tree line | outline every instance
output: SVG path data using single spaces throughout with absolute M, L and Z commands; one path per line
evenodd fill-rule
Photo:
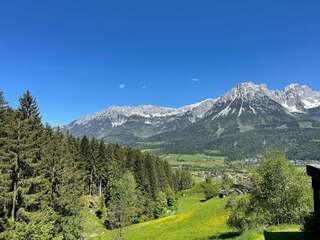
M 103 217 L 107 228 L 121 228 L 129 224 L 160 217 L 175 208 L 176 192 L 188 188 L 192 185 L 191 176 L 186 170 L 180 170 L 172 171 L 168 163 L 154 156 L 135 149 L 114 144 L 105 144 L 102 140 L 84 138 L 78 139 L 42 123 L 39 109 L 36 100 L 27 90 L 19 100 L 19 105 L 17 109 L 13 109 L 7 104 L 3 92 L 0 92 L 0 239 L 15 239 L 19 240 L 32 239 L 51 240 L 72 239 L 82 239 L 81 212 L 84 206 L 82 199 L 89 196 L 99 198 L 99 205 L 94 207 L 97 217 Z

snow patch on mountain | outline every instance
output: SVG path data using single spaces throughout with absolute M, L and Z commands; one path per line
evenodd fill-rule
M 310 97 L 308 97 L 302 100 L 302 101 L 305 106 L 306 109 L 310 109 L 315 108 L 320 106 L 320 100 Z
M 290 112 L 293 113 L 297 112 L 302 114 L 307 109 L 315 108 L 320 106 L 320 92 L 312 90 L 312 89 L 305 85 L 300 85 L 296 83 L 289 85 L 282 90 L 269 90 L 265 84 L 256 84 L 252 82 L 245 82 L 238 85 L 229 91 L 223 96 L 218 99 L 218 102 L 223 103 L 231 101 L 238 99 L 244 101 L 251 101 L 259 98 L 266 97 L 271 99 L 280 104 Z M 241 115 L 241 111 L 239 111 L 239 116 Z
M 249 105 L 250 110 L 255 114 L 257 114 L 256 110 L 252 107 L 250 106 Z
M 191 112 L 194 117 L 199 118 L 203 118 L 208 111 L 212 108 L 217 100 L 215 99 L 211 99 L 211 98 L 200 102 L 182 107 L 177 109 L 177 113 L 182 113 Z
M 288 111 L 288 114 L 301 113 L 305 113 L 308 109 L 313 108 L 320 106 L 320 92 L 315 91 L 305 85 L 300 85 L 295 83 L 290 85 L 286 87 L 282 90 L 269 90 L 265 84 L 256 84 L 252 82 L 245 82 L 239 84 L 224 95 L 218 98 L 217 102 L 222 105 L 227 104 L 229 105 L 225 108 L 224 108 L 212 118 L 213 120 L 219 117 L 224 117 L 228 115 L 233 113 L 238 112 L 237 117 L 239 117 L 245 112 L 250 112 L 254 114 L 258 114 L 259 108 L 257 109 L 253 108 L 250 103 L 260 99 L 265 99 L 269 98 L 282 106 Z M 237 100 L 237 101 L 241 102 L 241 106 L 236 109 L 229 110 L 230 104 Z M 244 102 L 247 102 L 246 107 L 242 107 Z
M 175 116 L 181 116 L 187 113 L 187 112 L 191 113 L 190 121 L 193 122 L 200 118 L 204 117 L 207 111 L 209 111 L 213 106 L 216 100 L 214 99 L 207 99 L 196 104 L 188 105 L 178 108 L 173 108 L 161 107 L 150 105 L 126 106 L 113 106 L 107 109 L 92 115 L 85 116 L 73 122 L 72 125 L 85 125 L 92 121 L 97 120 L 102 120 L 106 119 L 110 120 L 112 127 L 118 127 L 126 123 L 129 117 L 136 116 L 141 117 L 145 119 L 151 119 L 143 121 L 146 124 L 153 124 L 153 119 L 158 118 L 163 118 Z
M 208 99 L 194 104 L 188 105 L 178 108 L 172 108 L 149 105 L 127 106 L 114 106 L 95 114 L 82 117 L 63 128 L 68 130 L 78 126 L 90 126 L 96 121 L 104 121 L 110 124 L 113 128 L 121 126 L 128 122 L 129 118 L 135 116 L 142 119 L 141 122 L 150 125 L 158 126 L 159 123 L 164 123 L 174 121 L 178 118 L 186 116 L 186 118 L 191 124 L 203 118 L 218 104 L 222 110 L 212 118 L 213 120 L 219 117 L 225 117 L 231 114 L 235 114 L 239 117 L 246 112 L 257 114 L 262 111 L 257 104 L 253 104 L 258 100 L 262 100 L 268 98 L 283 106 L 288 112 L 288 114 L 301 113 L 305 113 L 309 109 L 315 108 L 320 106 L 320 92 L 313 90 L 305 85 L 300 85 L 296 83 L 289 85 L 282 90 L 269 90 L 265 84 L 256 84 L 252 82 L 246 82 L 238 84 L 224 95 L 216 99 Z M 230 105 L 236 100 L 241 102 L 241 106 L 236 108 Z
M 320 92 L 312 90 L 311 88 L 306 85 L 300 85 L 296 83 L 293 83 L 283 89 L 283 90 L 273 91 L 274 95 L 274 99 L 284 106 L 286 108 L 291 112 L 298 112 L 303 113 L 307 109 L 315 108 L 316 107 L 320 106 Z
M 125 119 L 118 119 L 120 120 L 111 122 L 112 126 L 113 127 L 117 127 L 122 125 L 128 121 Z
M 245 82 L 239 84 L 235 87 L 229 91 L 223 96 L 218 99 L 218 102 L 223 103 L 235 100 L 236 99 L 240 99 L 244 101 L 252 100 L 256 98 L 262 97 L 269 94 L 268 93 L 269 91 L 264 83 L 259 85 L 255 84 L 252 82 Z

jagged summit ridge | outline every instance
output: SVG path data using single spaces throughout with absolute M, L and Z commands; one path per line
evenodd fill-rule
M 297 101 L 301 101 L 301 103 L 305 109 L 309 109 L 314 108 L 320 106 L 320 92 L 312 90 L 309 86 L 305 85 L 300 85 L 296 83 L 292 84 L 291 84 L 282 91 L 283 95 L 287 97 L 287 99 L 296 99 Z
M 267 95 L 269 95 L 269 90 L 268 90 L 266 85 L 265 84 L 261 84 L 259 85 L 252 82 L 245 82 L 239 84 L 235 87 L 229 91 L 223 96 L 219 98 L 218 102 L 226 102 L 236 100 L 234 99 L 250 100 L 261 97 Z
M 208 110 L 211 109 L 216 100 L 214 99 L 207 99 L 198 103 L 184 106 L 179 108 L 174 108 L 162 107 L 151 105 L 125 106 L 113 106 L 105 110 L 99 112 L 95 114 L 82 117 L 80 119 L 73 122 L 73 125 L 82 125 L 86 124 L 92 120 L 107 119 L 111 120 L 112 126 L 115 127 L 119 126 L 126 122 L 126 118 L 133 116 L 139 116 L 145 118 L 160 118 L 177 115 L 182 115 L 188 112 L 195 118 L 199 118 L 203 117 Z
M 125 106 L 113 106 L 106 109 L 95 114 L 85 116 L 66 125 L 60 128 L 64 131 L 68 131 L 76 136 L 96 136 L 106 139 L 112 138 L 118 135 L 125 143 L 128 138 L 133 142 L 137 140 L 136 135 L 140 138 L 144 138 L 165 132 L 180 130 L 209 116 L 213 122 L 217 119 L 230 117 L 234 119 L 256 118 L 268 115 L 278 115 L 280 114 L 293 116 L 297 113 L 307 115 L 312 112 L 313 116 L 317 114 L 320 103 L 320 92 L 313 90 L 308 86 L 295 83 L 289 85 L 281 90 L 271 90 L 264 84 L 258 84 L 251 82 L 245 82 L 237 85 L 222 96 L 216 99 L 209 99 L 193 104 L 184 106 L 177 108 L 163 107 L 151 105 Z
M 223 96 L 218 99 L 218 102 L 224 102 L 233 101 L 237 99 L 244 101 L 250 101 L 265 97 L 269 98 L 280 104 L 290 112 L 297 112 L 302 113 L 309 109 L 319 107 L 320 105 L 320 92 L 312 90 L 311 88 L 306 85 L 301 85 L 297 83 L 290 84 L 282 90 L 269 90 L 265 84 L 256 84 L 252 82 L 245 82 L 239 84 L 235 87 L 229 91 Z
M 197 103 L 176 108 L 162 107 L 151 105 L 125 106 L 114 106 L 97 113 L 83 117 L 59 129 L 64 132 L 68 132 L 74 136 L 79 137 L 85 136 L 100 139 L 106 142 L 133 144 L 139 147 L 150 149 L 161 152 L 166 151 L 179 152 L 199 152 L 211 149 L 217 150 L 231 157 L 255 156 L 262 153 L 268 147 L 282 147 L 293 149 L 299 147 L 311 149 L 316 147 L 313 139 L 318 139 L 320 135 L 320 92 L 316 91 L 305 85 L 294 83 L 280 90 L 269 89 L 265 84 L 258 84 L 251 82 L 245 82 L 237 85 L 218 98 L 205 100 Z
M 233 88 L 224 95 L 216 99 L 207 99 L 198 103 L 188 105 L 178 108 L 161 107 L 152 105 L 124 106 L 113 106 L 107 109 L 92 115 L 85 116 L 73 122 L 74 125 L 83 125 L 93 120 L 106 119 L 106 118 L 111 120 L 113 128 L 119 126 L 126 122 L 126 118 L 136 115 L 145 118 L 159 118 L 171 116 L 182 115 L 190 112 L 194 119 L 193 120 L 204 117 L 207 112 L 213 107 L 216 102 L 223 103 L 233 101 L 237 99 L 244 101 L 250 101 L 264 97 L 268 97 L 276 102 L 280 104 L 290 112 L 298 112 L 302 113 L 306 110 L 320 106 L 320 92 L 312 90 L 311 88 L 306 85 L 301 85 L 297 83 L 290 84 L 282 90 L 269 90 L 265 84 L 256 84 L 252 82 L 243 82 Z M 230 111 L 224 111 L 222 115 L 227 115 Z

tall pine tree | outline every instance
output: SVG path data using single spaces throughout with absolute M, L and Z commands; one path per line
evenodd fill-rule
M 4 95 L 2 91 L 0 91 L 0 177 L 0 218 L 2 219 L 0 222 L 0 232 L 4 230 L 5 228 L 8 212 L 8 205 L 10 201 L 8 194 L 10 190 L 11 186 L 10 175 L 10 161 L 5 150 L 7 141 L 7 132 L 9 117 L 9 110 Z

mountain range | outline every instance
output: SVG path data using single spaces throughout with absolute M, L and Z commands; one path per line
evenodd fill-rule
M 316 91 L 305 85 L 291 84 L 281 90 L 269 90 L 265 84 L 260 85 L 250 82 L 244 82 L 234 87 L 224 95 L 215 99 L 207 99 L 198 103 L 177 108 L 168 108 L 149 105 L 129 106 L 114 106 L 92 115 L 85 116 L 59 128 L 63 131 L 78 137 L 85 136 L 102 139 L 106 142 L 116 142 L 133 145 L 161 152 L 193 153 L 198 152 L 213 152 L 225 155 L 232 159 L 254 157 L 260 154 L 267 149 L 275 147 L 284 149 L 291 159 L 320 159 L 320 92 Z

